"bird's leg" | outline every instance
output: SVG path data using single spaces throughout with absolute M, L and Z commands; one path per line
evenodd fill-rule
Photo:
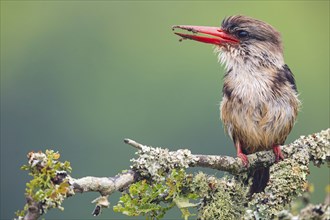
M 241 159 L 242 161 L 244 166 L 247 167 L 249 163 L 246 153 L 245 155 L 242 150 L 241 143 L 238 141 L 237 140 L 235 144 L 237 152 L 237 157 Z
M 275 161 L 278 162 L 279 160 L 283 160 L 284 158 L 284 157 L 281 151 L 280 145 L 274 145 L 273 147 L 273 151 L 275 155 Z

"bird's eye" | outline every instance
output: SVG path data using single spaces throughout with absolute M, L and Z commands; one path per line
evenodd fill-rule
M 238 30 L 237 33 L 236 33 L 239 38 L 244 38 L 248 37 L 249 33 L 246 31 L 242 30 Z

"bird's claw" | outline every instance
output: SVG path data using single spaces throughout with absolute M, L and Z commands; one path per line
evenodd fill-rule
M 276 145 L 273 147 L 273 151 L 275 155 L 275 162 L 279 162 L 279 161 L 284 159 L 284 157 L 281 151 L 281 147 L 280 145 Z
M 237 157 L 241 159 L 244 166 L 247 167 L 248 167 L 249 163 L 247 155 L 246 155 L 243 153 L 237 153 Z

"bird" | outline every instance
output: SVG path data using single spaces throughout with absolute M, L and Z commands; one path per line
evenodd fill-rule
M 282 42 L 280 33 L 271 25 L 263 21 L 243 15 L 226 16 L 219 27 L 183 25 L 172 25 L 172 30 L 181 37 L 180 41 L 187 39 L 213 45 L 219 61 L 225 68 L 225 74 L 223 79 L 222 98 L 220 105 L 220 117 L 226 132 L 232 140 L 236 149 L 237 157 L 241 159 L 244 166 L 249 166 L 247 155 L 262 151 L 273 150 L 276 162 L 284 159 L 281 148 L 294 125 L 301 105 L 294 76 L 284 59 Z M 250 191 L 251 195 L 255 193 L 263 192 L 269 180 L 269 167 L 260 167 L 251 171 L 248 175 L 252 180 Z

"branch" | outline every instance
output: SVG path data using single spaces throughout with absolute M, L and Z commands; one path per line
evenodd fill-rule
M 40 203 L 35 202 L 31 197 L 27 197 L 26 199 L 27 201 L 28 209 L 26 215 L 24 216 L 24 220 L 33 220 L 38 219 L 41 215 L 41 210 L 40 210 L 41 208 L 39 204 Z
M 70 188 L 65 195 L 72 196 L 77 192 L 83 193 L 86 192 L 99 192 L 102 196 L 95 200 L 96 204 L 96 208 L 92 214 L 99 215 L 101 207 L 108 207 L 107 197 L 116 191 L 122 191 L 134 183 L 142 179 L 158 182 L 164 180 L 164 176 L 159 173 L 167 173 L 171 170 L 178 168 L 199 167 L 204 167 L 224 171 L 234 175 L 239 175 L 257 167 L 264 167 L 271 166 L 275 161 L 275 157 L 272 151 L 263 151 L 248 155 L 249 167 L 245 167 L 240 159 L 228 156 L 224 156 L 192 154 L 188 149 L 180 149 L 176 151 L 170 151 L 166 148 L 150 147 L 129 139 L 124 139 L 125 143 L 137 149 L 138 158 L 131 160 L 132 164 L 129 171 L 121 173 L 114 177 L 86 177 L 75 179 L 68 175 L 64 178 L 70 183 Z M 325 162 L 330 163 L 330 146 L 329 142 L 330 136 L 330 129 L 329 129 L 307 136 L 302 136 L 291 144 L 282 146 L 282 151 L 285 157 L 304 165 L 308 165 L 309 161 L 313 161 L 315 165 L 319 166 Z M 42 213 L 40 204 L 32 206 L 28 201 L 30 207 L 37 208 L 37 212 L 34 209 L 28 209 L 24 219 L 38 219 Z M 255 206 L 268 195 L 260 193 L 254 198 Z M 38 163 L 30 159 L 29 161 L 30 165 Z M 34 216 L 33 213 L 40 213 Z M 287 166 L 292 166 L 288 162 Z M 306 172 L 305 168 L 301 168 Z M 272 182 L 276 182 L 275 178 Z
M 233 175 L 246 172 L 257 167 L 267 167 L 275 163 L 275 157 L 272 151 L 263 151 L 248 155 L 249 167 L 243 166 L 241 159 L 228 156 L 206 155 L 193 155 L 187 150 L 180 150 L 172 152 L 168 152 L 169 156 L 180 157 L 185 157 L 190 160 L 189 167 L 202 167 L 215 169 L 228 172 Z M 290 158 L 296 153 L 307 147 L 308 149 L 306 156 L 317 165 L 321 164 L 323 160 L 330 161 L 330 148 L 329 144 L 330 134 L 330 129 L 329 129 L 307 136 L 302 136 L 291 144 L 281 146 L 281 150 L 286 158 Z M 156 151 L 156 153 L 160 153 L 163 149 L 149 147 L 129 139 L 125 139 L 124 142 L 140 150 L 146 154 L 152 151 Z M 164 149 L 166 155 L 167 153 L 168 149 Z
M 99 192 L 102 196 L 106 196 L 111 194 L 116 191 L 121 191 L 126 188 L 131 184 L 135 182 L 137 178 L 136 173 L 131 170 L 128 171 L 120 174 L 114 177 L 92 177 L 90 176 L 77 179 L 71 179 L 71 181 L 70 182 L 73 188 L 74 192 L 84 193 L 85 192 Z

